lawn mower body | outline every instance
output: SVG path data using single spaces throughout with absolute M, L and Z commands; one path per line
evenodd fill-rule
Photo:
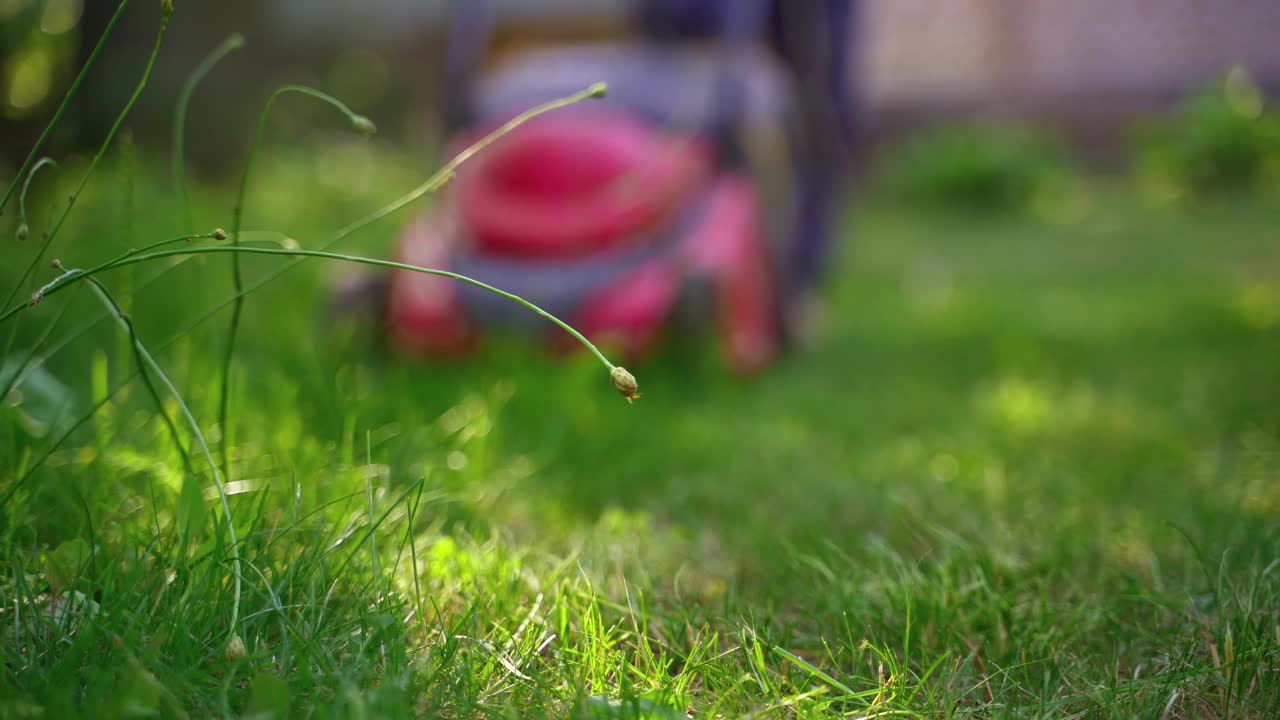
M 609 97 L 538 116 L 464 163 L 432 208 L 407 228 L 397 247 L 397 261 L 458 272 L 519 296 L 567 322 L 629 363 L 650 353 L 664 335 L 678 328 L 713 332 L 729 369 L 747 375 L 773 361 L 787 338 L 788 306 L 805 284 L 795 267 L 803 258 L 804 225 L 805 166 L 796 162 L 798 140 L 803 134 L 793 75 L 761 44 L 742 10 L 767 3 L 727 3 L 711 43 L 655 38 L 658 33 L 619 42 L 528 49 L 481 73 L 469 74 L 475 64 L 457 56 L 476 53 L 477 36 L 483 36 L 482 3 L 459 5 L 450 70 L 459 93 L 454 99 L 450 153 L 456 153 L 529 107 L 603 81 L 609 84 Z M 458 357 L 474 351 L 489 333 L 524 333 L 558 350 L 573 350 L 572 338 L 524 307 L 482 289 L 444 278 L 396 270 L 388 281 L 386 322 L 396 347 L 423 357 Z M 641 13 L 658 31 L 680 23 L 657 22 Z

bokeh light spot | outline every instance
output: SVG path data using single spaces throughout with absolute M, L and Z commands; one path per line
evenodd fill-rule
M 72 30 L 79 21 L 82 13 L 82 0 L 47 0 L 44 11 L 41 17 L 40 28 L 45 34 L 58 35 Z
M 9 80 L 7 98 L 12 109 L 24 111 L 34 108 L 48 95 L 51 83 L 52 63 L 48 55 L 43 49 L 33 48 L 15 59 Z

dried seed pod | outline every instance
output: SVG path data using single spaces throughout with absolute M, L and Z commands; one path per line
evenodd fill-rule
M 638 384 L 634 376 L 624 368 L 620 366 L 616 366 L 611 370 L 610 377 L 615 388 L 629 403 L 642 396 L 638 391 Z
M 238 634 L 233 634 L 227 643 L 225 650 L 225 654 L 228 660 L 233 661 L 238 661 L 244 659 L 247 655 L 247 650 L 244 642 Z

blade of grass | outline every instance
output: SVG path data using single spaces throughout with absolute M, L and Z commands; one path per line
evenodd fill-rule
M 862 698 L 874 695 L 878 690 L 859 692 L 855 691 L 839 681 L 829 674 L 800 657 L 780 647 L 775 646 L 772 648 L 775 653 L 794 665 L 819 678 L 832 687 L 842 692 L 846 698 Z
M 372 462 L 371 439 L 371 433 L 366 429 L 366 464 L 364 469 L 368 508 L 368 515 L 370 523 L 372 523 L 376 512 L 373 485 L 374 466 Z M 370 532 L 369 539 L 370 556 L 375 578 L 382 576 L 375 534 Z

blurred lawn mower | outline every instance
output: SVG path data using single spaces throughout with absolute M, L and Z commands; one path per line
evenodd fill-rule
M 847 62 L 855 5 L 852 0 L 771 2 L 756 0 L 651 0 L 635 3 L 626 34 L 585 31 L 571 41 L 573 18 L 557 18 L 558 37 L 549 43 L 502 31 L 492 1 L 453 2 L 447 76 L 451 155 L 529 107 L 605 81 L 608 98 L 549 113 L 522 126 L 464 164 L 430 209 L 405 231 L 396 250 L 397 261 L 462 273 L 523 297 L 566 321 L 629 364 L 650 353 L 669 332 L 715 333 L 725 365 L 740 375 L 760 371 L 794 338 L 827 248 L 848 144 L 850 111 Z M 459 282 L 394 270 L 381 289 L 388 335 L 397 349 L 426 358 L 464 357 L 488 334 L 523 332 L 562 352 L 578 347 L 559 330 L 515 304 Z

